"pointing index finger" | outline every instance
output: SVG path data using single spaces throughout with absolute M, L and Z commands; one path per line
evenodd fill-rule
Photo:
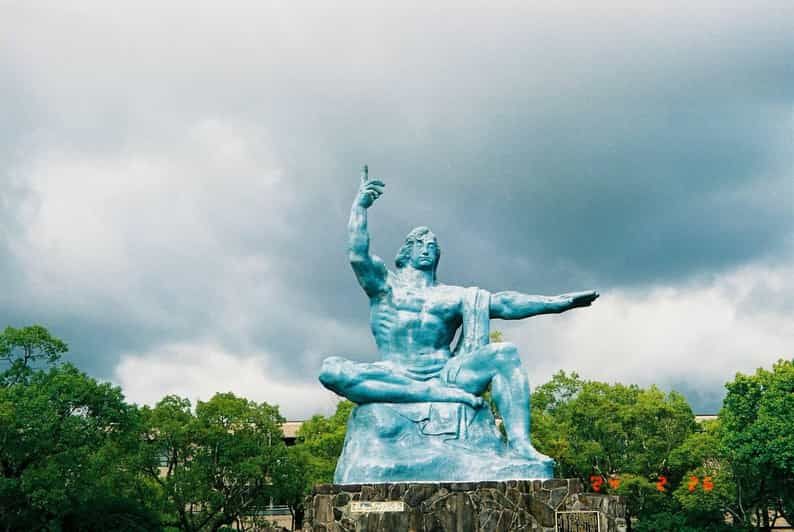
M 364 164 L 361 168 L 361 182 L 364 183 L 368 181 L 368 165 Z

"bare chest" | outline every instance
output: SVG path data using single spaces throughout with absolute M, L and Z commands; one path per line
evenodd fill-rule
M 401 313 L 412 313 L 432 316 L 445 321 L 453 319 L 460 314 L 461 299 L 459 295 L 445 287 L 436 287 L 417 289 L 413 289 L 409 287 L 392 287 L 389 304 L 397 311 Z

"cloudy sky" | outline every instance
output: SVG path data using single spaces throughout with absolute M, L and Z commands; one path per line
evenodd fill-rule
M 362 162 L 387 183 L 387 191 L 370 213 L 373 250 L 390 260 L 411 226 L 430 225 L 444 250 L 438 276 L 446 283 L 547 294 L 594 288 L 603 294 L 592 308 L 493 326 L 518 345 L 533 384 L 540 384 L 558 369 L 576 370 L 586 378 L 659 385 L 685 392 L 697 412 L 716 412 L 726 379 L 794 354 L 794 2 L 601 2 L 598 9 L 565 2 L 393 3 L 220 2 L 0 1 L 0 326 L 41 323 L 70 344 L 69 359 L 97 378 L 114 381 L 136 403 L 153 403 L 168 392 L 200 400 L 222 390 L 278 404 L 285 416 L 299 418 L 334 409 L 335 397 L 316 382 L 321 359 L 331 354 L 372 361 L 376 355 L 367 325 L 368 305 L 346 261 L 346 222 Z

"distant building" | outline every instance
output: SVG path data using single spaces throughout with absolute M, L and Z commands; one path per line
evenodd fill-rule
M 300 428 L 304 422 L 304 420 L 293 420 L 284 422 L 281 426 L 283 433 L 283 440 L 286 446 L 291 446 L 296 443 L 297 433 Z

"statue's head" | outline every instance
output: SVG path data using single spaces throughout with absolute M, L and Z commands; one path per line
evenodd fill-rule
M 435 235 L 428 227 L 420 226 L 411 230 L 406 237 L 404 243 L 398 252 L 394 263 L 399 270 L 410 264 L 414 268 L 420 270 L 431 270 L 435 273 L 440 257 L 441 252 Z

